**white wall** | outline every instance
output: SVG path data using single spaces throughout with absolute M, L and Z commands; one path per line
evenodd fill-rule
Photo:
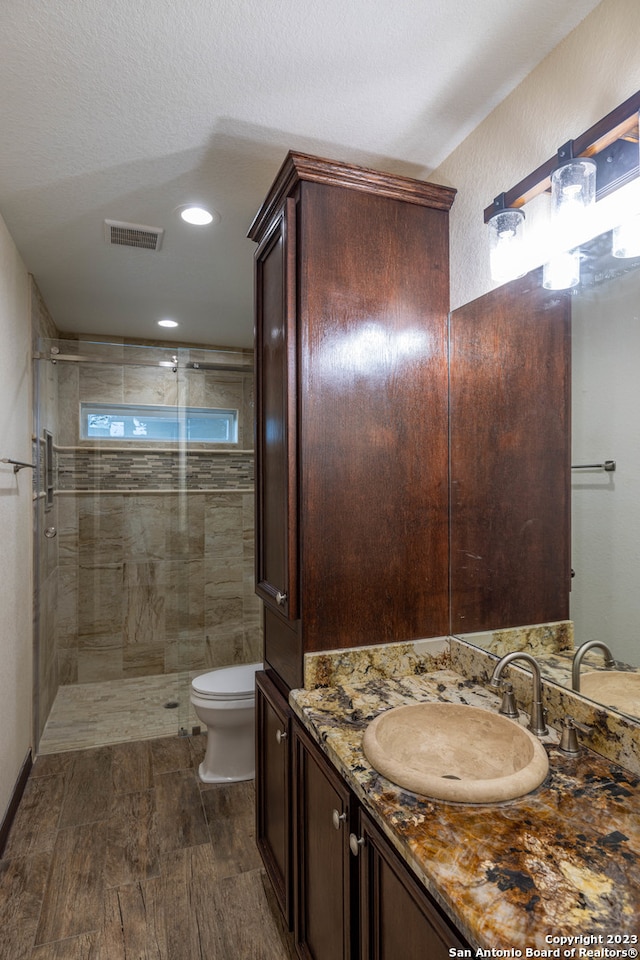
M 0 464 L 0 817 L 4 814 L 21 767 L 31 745 L 32 698 L 32 470 L 26 468 L 15 475 L 11 466 Z M 2 219 L 0 217 L 0 456 L 31 462 L 31 400 L 29 286 L 28 274 Z
M 640 592 L 637 585 L 640 566 L 640 451 L 638 428 L 640 417 L 640 390 L 638 372 L 640 357 L 640 271 L 636 271 L 575 296 L 572 314 L 572 433 L 573 463 L 591 463 L 615 458 L 617 471 L 573 471 L 572 481 L 572 555 L 576 575 L 571 597 L 571 616 L 575 624 L 576 644 L 596 638 L 609 644 L 616 659 L 638 663 L 638 625 L 640 621 Z
M 458 191 L 451 213 L 451 301 L 453 309 L 478 297 L 493 287 L 489 274 L 487 230 L 483 220 L 483 212 L 496 196 L 512 187 L 549 158 L 568 140 L 578 136 L 640 88 L 640 3 L 636 0 L 604 0 L 428 178 L 433 181 L 456 187 Z

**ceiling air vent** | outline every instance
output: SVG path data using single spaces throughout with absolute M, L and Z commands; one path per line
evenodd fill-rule
M 113 220 L 104 220 L 105 242 L 114 245 L 118 245 L 157 251 L 161 247 L 164 229 Z

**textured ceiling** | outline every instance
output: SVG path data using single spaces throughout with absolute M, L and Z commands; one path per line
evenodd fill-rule
M 59 328 L 68 332 L 157 339 L 156 320 L 170 316 L 181 322 L 175 333 L 162 335 L 177 341 L 243 346 L 252 344 L 252 242 L 246 239 L 247 229 L 289 148 L 421 178 L 427 176 L 571 29 L 597 5 L 598 0 L 353 0 L 181 0 L 1 0 L 0 11 L 0 211 L 27 267 L 36 279 Z M 165 228 L 160 252 L 110 246 L 103 239 L 104 218 Z M 220 222 L 205 228 L 188 227 L 178 218 L 178 208 L 193 200 L 216 209 Z

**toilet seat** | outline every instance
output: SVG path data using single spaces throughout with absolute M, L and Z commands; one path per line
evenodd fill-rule
M 263 668 L 263 663 L 254 663 L 216 669 L 192 679 L 192 689 L 200 698 L 220 701 L 233 700 L 248 700 L 254 698 L 255 686 L 255 673 Z

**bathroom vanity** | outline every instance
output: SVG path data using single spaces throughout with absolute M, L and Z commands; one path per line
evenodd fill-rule
M 374 771 L 361 751 L 364 729 L 379 712 L 403 704 L 434 701 L 460 703 L 497 711 L 500 699 L 484 686 L 447 667 L 428 672 L 419 671 L 398 677 L 346 678 L 331 687 L 294 691 L 278 704 L 287 723 L 283 757 L 290 770 L 289 801 L 273 807 L 293 814 L 289 832 L 282 821 L 280 834 L 291 841 L 280 883 L 288 886 L 297 945 L 302 957 L 423 957 L 428 944 L 434 957 L 446 957 L 451 947 L 551 949 L 548 937 L 591 934 L 604 938 L 621 934 L 632 949 L 640 933 L 640 777 L 585 748 L 577 759 L 561 754 L 554 729 L 545 740 L 551 770 L 539 788 L 518 799 L 493 804 L 449 803 L 404 791 Z M 259 678 L 259 696 L 275 694 L 266 677 Z M 329 944 L 324 940 L 330 928 L 339 938 Z M 267 801 L 258 781 L 260 803 Z
M 263 762 L 257 769 L 257 843 L 280 905 L 294 933 L 299 956 L 330 960 L 386 960 L 424 958 L 425 952 L 436 960 L 447 957 L 449 947 L 467 947 L 467 941 L 418 878 L 413 874 L 358 797 L 342 770 L 334 765 L 318 745 L 316 729 L 302 722 L 266 675 L 258 675 L 256 704 L 259 740 L 263 746 Z
M 419 638 L 567 620 L 570 588 L 570 296 L 541 288 L 540 278 L 531 274 L 447 315 L 448 213 L 455 191 L 300 154 L 289 154 L 250 230 L 256 251 L 256 589 L 264 604 L 265 672 L 257 676 L 257 844 L 300 956 L 319 960 L 438 960 L 454 949 L 552 949 L 546 936 L 640 934 L 640 802 L 637 775 L 614 763 L 637 752 L 640 734 L 590 716 L 585 700 L 545 689 L 556 729 L 570 706 L 577 720 L 596 723 L 595 752 L 571 759 L 559 753 L 555 731 L 547 740 L 551 771 L 540 787 L 521 799 L 491 804 L 451 804 L 401 790 L 372 769 L 361 750 L 365 727 L 383 710 L 406 703 L 449 700 L 497 711 L 499 700 L 486 686 L 486 667 L 465 671 L 446 652 L 427 663 L 405 650 Z M 364 653 L 371 642 L 384 645 L 386 668 L 380 672 Z M 520 703 L 529 676 L 516 683 Z M 353 669 L 361 652 L 368 667 Z

